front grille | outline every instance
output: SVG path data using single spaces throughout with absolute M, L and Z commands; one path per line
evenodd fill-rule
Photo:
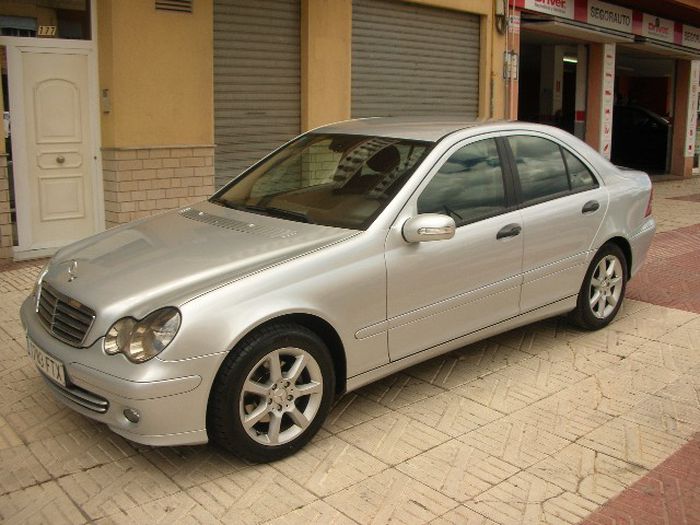
M 93 310 L 77 301 L 62 294 L 46 283 L 42 283 L 40 291 L 40 298 L 37 312 L 44 327 L 56 338 L 72 346 L 81 346 L 89 329 L 95 318 L 95 314 Z
M 84 408 L 99 413 L 106 413 L 109 407 L 109 402 L 103 398 L 74 385 L 64 387 L 54 382 L 47 378 L 44 378 L 46 382 L 53 392 L 67 400 Z

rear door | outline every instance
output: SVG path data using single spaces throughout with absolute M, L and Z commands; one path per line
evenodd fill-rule
M 508 136 L 507 141 L 512 157 L 515 190 L 519 200 L 522 214 L 524 251 L 523 256 L 523 281 L 520 308 L 523 313 L 578 293 L 586 270 L 592 243 L 605 215 L 608 204 L 608 191 L 598 182 L 590 166 L 563 144 L 548 136 L 524 133 Z
M 460 144 L 451 149 L 413 197 L 389 233 L 386 251 L 390 357 L 392 361 L 459 337 L 518 314 L 519 310 L 523 240 L 520 213 L 515 207 L 509 178 L 505 177 L 497 138 L 491 137 Z M 403 239 L 401 227 L 408 218 L 423 213 L 440 213 L 452 216 L 457 224 L 456 234 L 452 239 L 430 242 L 408 243 Z

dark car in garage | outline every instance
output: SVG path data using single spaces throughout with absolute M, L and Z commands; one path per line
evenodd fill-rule
M 615 105 L 613 115 L 612 162 L 617 165 L 645 170 L 652 172 L 665 172 L 666 166 L 667 148 L 671 126 L 669 120 L 643 107 L 634 105 Z

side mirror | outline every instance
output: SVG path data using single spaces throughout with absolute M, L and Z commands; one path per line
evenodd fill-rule
M 403 226 L 402 231 L 404 239 L 410 243 L 423 242 L 450 239 L 454 236 L 456 228 L 455 220 L 447 215 L 432 213 L 418 215 L 411 218 L 406 221 Z

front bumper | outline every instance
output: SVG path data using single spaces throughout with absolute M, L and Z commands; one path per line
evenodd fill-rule
M 124 356 L 109 356 L 104 353 L 101 338 L 88 348 L 74 348 L 59 341 L 49 334 L 40 323 L 35 311 L 33 298 L 29 297 L 22 305 L 20 315 L 27 337 L 40 349 L 62 363 L 65 369 L 66 388 L 44 375 L 45 380 L 56 397 L 70 408 L 90 418 L 107 424 L 111 430 L 134 442 L 150 445 L 181 445 L 206 443 L 208 439 L 206 429 L 206 411 L 211 384 L 224 354 L 213 354 L 185 361 L 165 362 L 156 358 L 141 364 L 129 364 Z M 137 423 L 130 422 L 124 415 L 125 409 L 132 409 L 141 416 Z

